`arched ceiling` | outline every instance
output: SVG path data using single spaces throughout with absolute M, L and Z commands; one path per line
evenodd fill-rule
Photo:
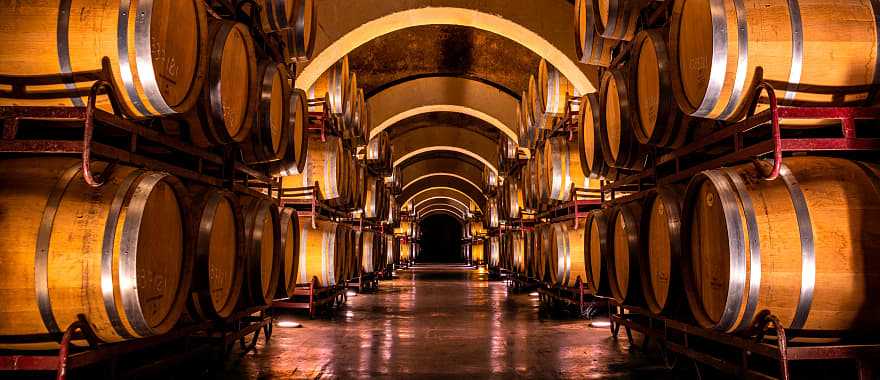
M 424 207 L 426 202 L 442 200 L 448 203 L 454 203 L 469 210 L 469 206 L 473 201 L 470 197 L 465 194 L 459 192 L 440 188 L 442 189 L 432 189 L 419 194 L 412 199 L 411 203 L 417 210 L 421 207 Z
M 443 209 L 436 209 L 425 213 L 424 215 L 420 215 L 418 219 L 423 219 L 429 216 L 439 214 L 444 214 L 449 215 L 453 217 L 458 221 L 460 222 L 464 222 L 466 220 L 461 215 L 457 214 L 451 210 Z
M 493 126 L 516 141 L 517 116 L 516 109 L 519 99 L 482 81 L 467 78 L 449 77 L 421 77 L 387 87 L 370 97 L 368 101 L 372 128 L 370 133 L 371 137 L 410 117 L 435 112 L 451 112 L 465 114 L 480 119 Z
M 453 173 L 462 177 L 478 185 L 482 186 L 482 164 L 474 160 L 467 160 L 462 157 L 432 157 L 427 155 L 417 160 L 409 160 L 401 166 L 401 183 L 403 188 L 405 188 L 414 181 L 425 176 L 434 175 L 440 173 Z
M 438 203 L 450 205 L 456 208 L 463 210 L 469 209 L 468 204 L 464 203 L 460 200 L 453 197 L 445 196 L 432 196 L 419 201 L 414 201 L 413 207 L 418 211 Z
M 525 47 L 505 37 L 479 29 L 450 25 L 426 25 L 399 30 L 379 37 L 359 47 L 349 54 L 350 69 L 358 74 L 358 82 L 364 89 L 368 97 L 397 83 L 424 76 L 454 76 L 482 80 L 517 97 L 528 88 L 528 73 L 536 72 L 540 57 Z
M 469 200 L 474 202 L 480 210 L 485 210 L 486 199 L 480 190 L 471 186 L 465 182 L 454 178 L 444 177 L 432 177 L 417 182 L 401 193 L 398 197 L 398 204 L 408 203 L 416 200 L 419 195 L 426 197 L 444 194 L 439 192 L 434 192 L 434 190 L 447 190 L 450 192 L 459 193 Z
M 477 155 L 491 166 L 498 168 L 498 149 L 497 140 L 492 139 L 470 129 L 440 124 L 410 129 L 404 133 L 398 134 L 390 140 L 394 147 L 392 158 L 394 163 L 402 162 L 404 158 L 411 157 L 414 152 L 423 152 L 435 147 L 453 147 L 462 149 Z
M 458 215 L 462 218 L 466 217 L 465 211 L 454 207 L 449 205 L 439 203 L 431 206 L 419 212 L 417 218 L 419 219 L 423 218 L 426 214 L 428 215 L 435 211 L 444 210 Z
M 445 152 L 452 152 L 467 156 L 480 162 L 493 172 L 498 173 L 497 165 L 477 153 L 464 148 L 461 148 L 456 146 L 440 145 L 430 146 L 414 150 L 403 156 L 395 159 L 393 165 L 397 167 L 408 160 L 423 154 L 427 154 L 440 151 Z
M 400 30 L 428 25 L 456 25 L 486 31 L 515 41 L 535 54 L 545 58 L 571 80 L 580 93 L 594 92 L 596 80 L 595 69 L 578 63 L 575 55 L 573 22 L 561 22 L 548 20 L 572 20 L 573 4 L 565 0 L 484 0 L 477 2 L 465 0 L 421 0 L 399 1 L 377 0 L 325 0 L 316 5 L 317 20 L 315 52 L 311 61 L 300 72 L 295 87 L 306 89 L 325 71 L 338 60 L 361 46 L 378 38 Z

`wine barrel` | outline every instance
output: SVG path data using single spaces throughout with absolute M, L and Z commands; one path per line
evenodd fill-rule
M 531 147 L 533 146 L 537 139 L 537 133 L 528 91 L 523 91 L 520 99 L 519 106 L 520 114 L 519 112 L 521 129 L 520 134 L 521 145 Z
M 313 224 L 312 217 L 299 216 L 300 234 L 299 243 L 300 241 L 299 269 L 296 282 L 300 284 L 308 284 L 315 280 L 316 287 L 329 287 L 337 284 L 337 273 L 335 265 L 337 250 L 336 232 L 337 224 L 333 222 L 316 219 Z
M 526 237 L 527 237 L 526 246 L 527 251 L 525 256 L 526 274 L 530 277 L 537 278 L 537 266 L 539 250 L 538 247 L 538 229 L 535 228 L 527 232 Z
M 766 309 L 778 318 L 782 326 L 790 329 L 877 331 L 880 318 L 880 300 L 875 292 L 880 278 L 880 262 L 876 256 L 880 243 L 870 224 L 880 219 L 880 166 L 836 158 L 806 157 L 785 158 L 778 179 L 764 180 L 761 173 L 770 170 L 771 162 L 761 161 L 759 169 L 752 164 L 703 172 L 691 180 L 684 200 L 682 238 L 683 244 L 682 267 L 686 292 L 691 310 L 700 325 L 724 331 L 733 331 L 749 327 L 757 312 Z
M 121 10 L 118 2 L 58 1 L 18 2 L 14 6 L 5 8 L 0 18 L 5 31 L 0 39 L 0 49 L 5 52 L 0 59 L 0 74 L 20 76 L 49 75 L 101 71 L 103 58 L 107 56 L 113 86 L 118 92 L 122 109 L 127 115 L 137 118 L 171 115 L 188 111 L 196 102 L 206 75 L 208 25 L 204 3 L 196 0 L 129 1 L 125 3 L 130 8 Z M 0 92 L 0 105 L 85 106 L 92 82 L 66 83 L 39 87 L 40 91 L 53 90 L 76 90 L 79 96 L 51 99 L 14 99 L 19 95 L 9 90 Z M 112 112 L 108 96 L 100 96 L 96 104 L 101 109 Z
M 590 213 L 587 220 L 588 227 L 585 231 L 584 241 L 585 257 L 585 266 L 587 276 L 586 285 L 594 294 L 605 296 L 611 296 L 609 277 L 607 268 L 611 251 L 611 242 L 609 239 L 609 220 L 608 211 L 601 211 L 597 210 Z
M 349 281 L 358 275 L 360 268 L 360 262 L 362 246 L 362 233 L 344 224 L 341 235 L 345 242 L 339 264 L 341 266 L 342 280 Z
M 599 108 L 599 102 L 598 97 L 594 94 L 588 94 L 582 97 L 578 120 L 578 149 L 580 156 L 581 171 L 593 179 L 604 179 L 612 170 L 605 161 L 601 143 L 601 117 L 602 113 Z
M 637 21 L 641 10 L 645 4 L 645 0 L 591 0 L 593 11 L 592 16 L 596 22 L 597 32 L 603 37 L 609 39 L 629 41 L 634 39 L 637 28 Z
M 279 161 L 273 162 L 269 165 L 269 173 L 275 177 L 281 177 L 295 175 L 301 173 L 305 170 L 305 166 L 308 148 L 308 137 L 306 134 L 306 129 L 308 125 L 307 104 L 307 97 L 304 91 L 297 89 L 293 89 L 289 98 L 290 102 L 289 118 L 285 128 L 289 128 L 287 143 L 287 147 L 284 151 L 283 157 Z
M 488 244 L 488 255 L 487 265 L 492 268 L 499 268 L 501 263 L 500 246 L 499 237 L 494 236 L 489 239 Z
M 642 244 L 640 237 L 642 210 L 640 203 L 629 203 L 613 209 L 610 215 L 611 227 L 610 225 L 611 255 L 607 264 L 611 294 L 618 303 L 630 305 L 642 305 L 642 288 L 640 282 L 640 273 L 639 260 L 642 249 Z
M 474 265 L 481 265 L 485 263 L 484 244 L 483 240 L 477 240 L 472 243 L 471 248 L 472 248 L 471 255 L 472 260 Z
M 248 164 L 262 163 L 280 160 L 285 157 L 293 127 L 289 125 L 290 117 L 290 89 L 288 83 L 289 75 L 283 65 L 270 61 L 264 61 L 259 64 L 258 76 L 259 80 L 259 97 L 256 118 L 249 139 L 240 144 L 243 161 Z
M 292 2 L 285 0 L 256 0 L 253 2 L 246 2 L 242 3 L 242 10 L 249 16 L 258 19 L 260 28 L 265 33 L 276 33 L 288 29 L 288 20 L 292 11 Z M 255 4 L 257 7 L 257 14 L 254 13 Z
M 350 84 L 349 86 L 350 74 L 348 56 L 346 55 L 338 61 L 320 77 L 316 81 L 308 91 L 309 99 L 323 99 L 327 102 L 322 106 L 309 107 L 311 112 L 318 112 L 323 110 L 333 115 L 342 116 L 347 108 L 346 102 L 350 95 Z
M 270 304 L 275 295 L 282 264 L 282 252 L 279 213 L 275 204 L 266 199 L 247 196 L 241 196 L 240 200 L 243 210 L 246 264 L 245 269 L 245 286 L 244 301 L 246 305 L 263 305 Z
M 530 110 L 532 114 L 532 126 L 535 130 L 536 135 L 542 133 L 542 130 L 548 130 L 553 129 L 554 125 L 556 119 L 550 115 L 545 116 L 542 102 L 540 98 L 542 94 L 540 89 L 541 85 L 535 75 L 533 74 L 529 77 L 528 92 L 528 101 L 530 105 Z
M 342 185 L 348 180 L 346 176 L 348 163 L 340 138 L 333 136 L 326 136 L 326 141 L 321 141 L 320 136 L 308 135 L 308 159 L 303 173 L 282 177 L 282 187 L 289 188 L 309 187 L 317 185 L 322 200 L 328 200 L 343 197 L 345 190 Z
M 500 166 L 505 167 L 512 166 L 516 161 L 518 157 L 518 146 L 516 142 L 505 134 L 501 134 L 499 138 L 498 151 L 499 162 Z
M 3 248 L 3 263 L 0 267 L 0 306 L 0 336 L 20 335 L 61 334 L 83 314 L 98 338 L 109 343 L 167 333 L 178 321 L 189 295 L 193 258 L 186 246 L 189 236 L 187 209 L 191 203 L 186 190 L 176 178 L 164 173 L 92 161 L 92 169 L 102 173 L 107 182 L 100 188 L 92 188 L 82 180 L 82 163 L 79 159 L 50 157 L 3 160 L 0 165 L 0 238 Z M 28 349 L 58 348 L 57 344 L 22 343 L 13 348 Z
M 363 209 L 365 218 L 374 219 L 380 219 L 385 216 L 382 212 L 385 193 L 381 180 L 370 176 L 366 181 L 365 179 L 366 185 L 365 204 Z
M 704 1 L 680 0 L 675 2 L 670 22 L 669 38 L 676 100 L 681 109 L 692 116 L 723 120 L 741 119 L 752 96 L 751 88 L 757 74 L 776 88 L 780 105 L 800 104 L 821 105 L 862 104 L 878 82 L 878 26 L 876 5 L 867 0 L 783 2 L 770 7 L 757 0 L 724 0 L 710 8 Z M 743 17 L 737 9 L 748 10 L 748 17 Z M 726 30 L 737 33 L 718 32 Z
M 639 266 L 641 270 L 640 281 L 645 302 L 650 312 L 656 315 L 665 314 L 669 315 L 676 310 L 680 304 L 682 291 L 680 267 L 680 259 L 682 251 L 681 230 L 681 204 L 685 189 L 677 186 L 659 186 L 655 192 L 649 193 L 645 201 L 641 224 L 641 240 L 647 247 L 640 252 Z
M 629 80 L 621 70 L 614 69 L 606 72 L 603 77 L 600 92 L 600 108 L 602 112 L 600 132 L 600 140 L 604 157 L 609 166 L 618 168 L 640 170 L 644 164 L 645 149 L 637 140 L 633 131 L 632 119 L 635 114 Z
M 513 180 L 509 180 L 504 182 L 508 189 L 507 193 L 508 197 L 507 206 L 507 216 L 512 219 L 516 219 L 520 217 L 523 208 L 525 207 L 524 202 L 524 195 L 519 183 Z
M 354 94 L 352 109 L 352 125 L 349 132 L 350 138 L 356 146 L 364 145 L 369 135 L 369 121 L 366 109 L 367 105 L 363 89 L 358 88 Z
M 671 79 L 672 71 L 663 32 L 659 29 L 641 31 L 636 38 L 634 43 L 636 62 L 634 66 L 634 97 L 638 111 L 631 119 L 633 132 L 640 143 L 655 146 L 670 148 L 677 148 L 682 146 L 687 140 L 690 124 L 689 117 L 682 113 L 675 102 L 675 98 L 668 95 L 673 92 Z
M 532 108 L 536 120 L 546 128 L 552 129 L 557 118 L 565 115 L 569 97 L 576 95 L 576 91 L 572 83 L 557 69 L 553 65 L 548 63 L 542 58 L 539 63 L 537 74 L 536 76 L 535 91 L 531 93 L 532 99 Z
M 544 147 L 544 165 L 547 176 L 544 180 L 549 194 L 549 199 L 566 202 L 571 200 L 573 188 L 600 189 L 599 180 L 591 178 L 582 171 L 582 166 L 580 162 L 581 154 L 579 147 L 576 142 L 570 141 L 564 136 L 546 139 Z
M 287 3 L 292 5 L 289 19 L 288 20 L 289 31 L 286 35 L 286 41 L 285 46 L 288 58 L 292 61 L 302 62 L 310 60 L 314 49 L 317 24 L 314 0 L 287 0 Z
M 581 283 L 585 283 L 587 278 L 585 262 L 584 235 L 587 226 L 580 224 L 576 229 L 573 222 L 565 222 L 552 225 L 549 256 L 550 272 L 550 284 L 566 287 L 574 287 Z
M 346 83 L 349 87 L 346 98 L 343 102 L 343 110 L 341 128 L 341 132 L 343 136 L 350 140 L 353 138 L 355 131 L 360 127 L 354 123 L 357 121 L 355 116 L 359 109 L 359 99 L 358 94 L 359 90 L 356 73 L 351 71 L 349 81 Z
M 382 131 L 374 137 L 370 139 L 366 147 L 365 159 L 368 164 L 384 167 L 391 163 L 391 145 L 387 131 Z
M 525 259 L 527 239 L 525 234 L 518 231 L 513 231 L 511 235 L 510 246 L 512 250 L 512 264 L 514 273 L 525 274 Z
M 499 213 L 496 198 L 492 197 L 487 198 L 485 214 L 484 212 L 483 217 L 483 223 L 490 228 L 498 228 L 499 224 Z
M 244 224 L 237 200 L 231 192 L 212 188 L 193 188 L 197 194 L 193 206 L 193 219 L 191 236 L 195 237 L 191 242 L 194 246 L 195 261 L 194 265 L 189 306 L 190 314 L 201 320 L 211 320 L 224 319 L 230 316 L 236 307 L 242 288 L 246 259 L 244 245 Z
M 377 245 L 374 233 L 370 231 L 362 231 L 362 248 L 361 250 L 362 254 L 360 264 L 362 273 L 372 273 L 376 271 L 375 263 L 375 249 Z
M 252 38 L 245 24 L 209 18 L 209 49 L 206 78 L 198 105 L 185 116 L 189 129 L 189 136 L 192 143 L 200 147 L 208 147 L 242 142 L 251 134 L 254 117 L 258 107 L 257 101 L 260 81 L 258 75 L 256 55 Z
M 400 241 L 399 258 L 399 263 L 406 264 L 410 262 L 411 252 L 411 243 L 407 242 Z
M 494 192 L 497 188 L 499 184 L 498 174 L 492 168 L 487 165 L 483 165 L 483 173 L 482 177 L 483 189 L 486 192 Z
M 612 50 L 616 47 L 619 42 L 618 40 L 607 39 L 601 36 L 598 31 L 598 27 L 594 9 L 595 6 L 592 0 L 576 0 L 575 9 L 575 25 L 576 29 L 575 42 L 575 47 L 576 55 L 581 63 L 598 66 L 607 67 L 612 63 Z
M 279 212 L 279 225 L 281 234 L 279 243 L 281 246 L 281 269 L 278 276 L 279 281 L 276 296 L 280 298 L 287 298 L 293 296 L 297 283 L 297 277 L 299 270 L 300 243 L 299 245 L 300 232 L 299 219 L 296 211 L 292 208 L 282 208 Z
M 547 152 L 546 153 L 545 145 L 541 145 L 536 148 L 536 153 L 533 159 L 535 162 L 535 167 L 534 182 L 539 204 L 544 205 L 548 204 L 551 199 L 550 196 L 550 190 L 547 185 L 548 172 L 545 164 L 546 160 L 545 156 Z

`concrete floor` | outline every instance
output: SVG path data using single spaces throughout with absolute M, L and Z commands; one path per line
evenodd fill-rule
M 591 328 L 583 319 L 549 320 L 540 318 L 537 296 L 510 293 L 503 282 L 485 280 L 486 272 L 453 265 L 425 265 L 397 272 L 398 279 L 382 282 L 378 293 L 352 296 L 333 319 L 310 320 L 302 314 L 285 315 L 281 319 L 302 322 L 303 328 L 276 328 L 269 344 L 231 364 L 223 377 L 227 379 L 348 378 L 644 378 L 669 378 L 671 374 L 649 363 L 640 355 L 630 353 L 624 339 L 613 341 L 607 328 Z

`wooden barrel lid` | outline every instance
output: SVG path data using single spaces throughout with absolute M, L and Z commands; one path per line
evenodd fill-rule
M 213 218 L 211 236 L 209 242 L 208 275 L 209 288 L 213 309 L 217 311 L 228 310 L 230 303 L 234 303 L 238 300 L 231 297 L 233 282 L 235 276 L 239 244 L 236 217 L 234 213 L 234 207 L 226 197 L 219 197 L 220 200 L 217 205 Z
M 615 271 L 615 286 L 619 293 L 614 296 L 620 295 L 624 297 L 628 292 L 630 273 L 630 254 L 626 222 L 622 212 L 617 212 L 613 222 L 614 226 L 612 230 L 613 263 Z
M 283 77 L 284 73 L 282 69 L 273 71 L 271 82 L 271 98 L 269 110 L 269 124 L 272 150 L 276 152 L 280 152 L 283 133 L 282 130 L 289 127 L 285 112 L 289 104 L 285 104 L 286 99 L 285 95 L 287 79 Z
M 152 188 L 142 207 L 142 214 L 137 239 L 137 282 L 136 289 L 145 323 L 151 328 L 155 328 L 163 324 L 172 312 L 180 298 L 179 294 L 187 292 L 181 287 L 190 285 L 181 283 L 182 273 L 184 269 L 184 221 L 180 203 L 173 187 L 164 181 L 159 181 Z M 130 204 L 128 212 L 136 211 L 137 204 Z M 134 197 L 132 202 L 138 202 Z M 124 231 L 120 227 L 118 231 Z
M 260 247 L 260 266 L 262 274 L 261 279 L 261 288 L 264 294 L 274 293 L 274 287 L 271 281 L 272 277 L 272 273 L 275 265 L 275 246 L 277 243 L 274 237 L 278 226 L 275 225 L 276 219 L 269 213 L 265 213 L 260 224 L 261 234 L 264 238 Z

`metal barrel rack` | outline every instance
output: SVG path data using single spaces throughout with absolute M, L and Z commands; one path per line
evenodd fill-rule
M 579 276 L 576 282 L 576 286 L 572 287 L 552 286 L 548 284 L 540 284 L 537 288 L 541 305 L 545 307 L 548 311 L 555 312 L 563 310 L 574 311 L 578 317 L 584 317 L 588 318 L 601 309 L 604 311 L 606 300 L 596 296 L 588 289 L 584 285 Z
M 319 287 L 316 277 L 310 283 L 297 285 L 293 296 L 287 299 L 281 300 L 277 300 L 270 306 L 274 309 L 281 310 L 306 310 L 310 318 L 313 319 L 320 314 L 331 311 L 336 308 L 344 305 L 347 300 L 347 287 L 343 284 L 326 287 Z
M 861 380 L 875 379 L 878 374 L 875 363 L 880 354 L 880 344 L 848 343 L 815 343 L 791 341 L 786 330 L 780 326 L 778 319 L 766 311 L 760 313 L 747 333 L 737 335 L 724 333 L 664 317 L 650 315 L 646 310 L 636 307 L 619 305 L 610 299 L 609 304 L 612 338 L 617 339 L 622 326 L 630 346 L 636 346 L 632 331 L 640 332 L 644 337 L 641 347 L 645 348 L 652 342 L 656 343 L 665 364 L 669 366 L 676 361 L 674 355 L 682 356 L 730 375 L 759 379 L 795 379 L 791 364 L 797 362 L 822 362 L 848 365 L 854 374 Z
M 367 273 L 362 273 L 357 277 L 351 280 L 347 284 L 348 288 L 356 289 L 358 293 L 373 292 L 378 291 L 379 287 L 380 272 L 371 272 Z
M 273 318 L 267 312 L 268 305 L 242 310 L 223 320 L 184 324 L 163 335 L 112 343 L 101 342 L 92 330 L 86 317 L 82 315 L 59 336 L 32 337 L 29 343 L 58 343 L 58 349 L 35 351 L 0 350 L 0 373 L 8 371 L 18 371 L 34 373 L 55 373 L 55 379 L 65 380 L 73 370 L 100 365 L 113 378 L 123 373 L 131 373 L 160 368 L 163 364 L 178 363 L 200 355 L 206 355 L 219 349 L 224 359 L 234 350 L 236 341 L 240 346 L 240 354 L 244 355 L 255 348 L 262 332 L 266 343 L 271 338 Z M 149 360 L 129 365 L 119 365 L 122 359 L 150 351 Z M 84 340 L 85 346 L 77 345 Z M 17 340 L 8 343 L 21 342 Z
M 760 157 L 770 157 L 775 165 L 762 175 L 767 179 L 775 179 L 786 154 L 801 153 L 842 155 L 852 157 L 852 153 L 869 154 L 880 151 L 880 139 L 873 137 L 877 123 L 857 122 L 861 120 L 880 120 L 880 107 L 857 107 L 779 106 L 773 84 L 758 81 L 743 120 L 722 125 L 711 133 L 675 150 L 658 152 L 649 155 L 645 170 L 602 184 L 602 206 L 607 208 L 644 198 L 659 185 L 682 183 L 702 171 L 752 161 Z M 765 311 L 758 315 L 749 331 L 736 335 L 703 328 L 683 320 L 652 315 L 642 308 L 618 304 L 609 299 L 609 309 L 612 336 L 616 339 L 622 326 L 631 346 L 635 346 L 633 330 L 644 336 L 643 348 L 654 342 L 667 366 L 678 356 L 693 360 L 698 371 L 702 364 L 732 376 L 762 379 L 789 379 L 798 377 L 793 364 L 810 368 L 843 363 L 853 373 L 844 376 L 862 379 L 876 379 L 878 375 L 873 363 L 880 358 L 880 337 L 865 335 L 854 341 L 850 337 L 834 339 L 803 339 L 820 337 L 809 331 L 787 330 L 780 325 L 776 317 Z M 816 133 L 796 126 L 781 127 L 781 121 L 788 119 L 837 120 L 840 124 L 824 127 Z M 756 113 L 759 100 L 766 103 L 767 109 Z

